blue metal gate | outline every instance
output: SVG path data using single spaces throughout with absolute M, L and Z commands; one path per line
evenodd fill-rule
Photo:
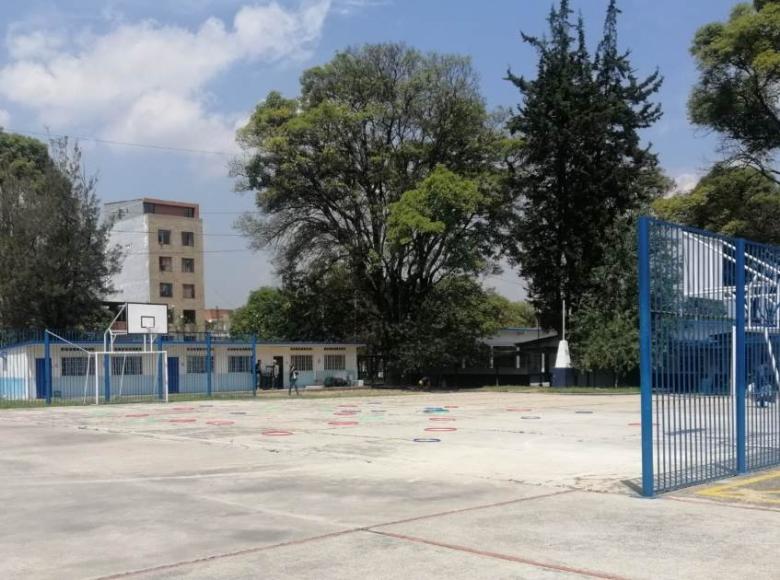
M 780 378 L 780 248 L 644 218 L 639 223 L 640 342 L 641 346 L 643 493 L 647 496 L 780 463 L 780 406 L 776 400 Z

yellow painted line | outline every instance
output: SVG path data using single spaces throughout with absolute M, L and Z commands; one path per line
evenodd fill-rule
M 696 492 L 697 495 L 716 498 L 738 500 L 774 504 L 780 504 L 780 500 L 764 496 L 771 495 L 780 494 L 780 490 L 756 490 L 747 488 L 749 485 L 777 479 L 780 480 L 780 470 L 764 474 L 737 480 L 731 482 L 710 487 Z

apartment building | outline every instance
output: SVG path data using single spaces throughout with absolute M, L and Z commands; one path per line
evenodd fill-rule
M 104 204 L 104 216 L 112 221 L 111 244 L 120 246 L 123 255 L 121 271 L 113 277 L 114 293 L 107 299 L 117 302 L 135 302 L 168 304 L 169 327 L 173 330 L 191 331 L 204 329 L 204 290 L 203 228 L 198 204 L 146 198 Z

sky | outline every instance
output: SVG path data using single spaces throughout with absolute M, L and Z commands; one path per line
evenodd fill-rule
M 533 50 L 521 41 L 520 33 L 543 35 L 551 0 L 6 0 L 0 3 L 0 127 L 34 136 L 65 135 L 80 138 L 87 171 L 99 175 L 98 194 L 104 202 L 146 197 L 198 202 L 204 222 L 206 307 L 233 308 L 244 303 L 250 290 L 276 282 L 270 253 L 253 253 L 232 225 L 241 213 L 254 207 L 253 194 L 235 192 L 228 166 L 239 152 L 233 135 L 270 90 L 296 96 L 301 71 L 329 60 L 340 49 L 365 43 L 399 41 L 423 50 L 469 55 L 481 79 L 482 92 L 489 108 L 517 106 L 518 91 L 505 81 L 506 71 L 533 76 L 536 60 Z M 642 76 L 659 69 L 665 80 L 658 97 L 665 117 L 644 135 L 659 155 L 664 169 L 683 188 L 690 188 L 718 156 L 716 137 L 689 125 L 685 105 L 697 71 L 688 50 L 695 31 L 704 24 L 727 18 L 735 0 L 621 0 L 620 43 L 631 51 L 633 65 Z M 581 12 L 592 44 L 600 37 L 607 0 L 572 0 L 573 9 Z M 516 273 L 509 269 L 485 282 L 513 300 L 523 298 L 524 288 Z

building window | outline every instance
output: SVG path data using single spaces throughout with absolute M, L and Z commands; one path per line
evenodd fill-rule
M 326 354 L 324 357 L 324 370 L 345 370 L 346 366 L 345 359 L 345 355 L 341 355 Z
M 183 297 L 186 299 L 193 299 L 196 297 L 195 294 L 195 286 L 191 284 L 183 284 Z
M 313 359 L 312 355 L 291 355 L 291 364 L 295 366 L 298 371 L 313 371 Z
M 192 232 L 182 232 L 181 235 L 182 245 L 185 246 L 194 246 L 194 233 Z
M 171 230 L 159 229 L 158 232 L 158 241 L 160 245 L 171 245 Z
M 159 259 L 159 270 L 162 272 L 173 272 L 173 262 L 171 257 L 164 257 L 160 256 Z
M 138 355 L 127 355 L 125 356 L 115 356 L 111 358 L 111 373 L 113 376 L 132 375 L 142 375 L 142 357 Z
M 173 298 L 173 283 L 160 283 L 159 293 L 160 291 L 160 297 L 167 298 Z
M 175 320 L 175 311 L 174 307 L 169 307 L 167 311 L 167 320 L 168 324 L 173 324 Z
M 186 368 L 188 374 L 207 374 L 207 357 L 204 355 L 188 355 L 186 358 Z M 211 358 L 211 367 L 213 370 L 213 355 Z
M 184 324 L 196 324 L 196 310 L 182 310 L 182 317 Z
M 252 371 L 251 356 L 228 356 L 228 373 L 251 373 Z
M 182 258 L 182 272 L 187 273 L 195 273 L 195 260 L 191 258 Z
M 90 357 L 61 357 L 61 376 L 85 376 L 89 369 L 89 375 L 94 376 L 95 373 L 94 358 Z

